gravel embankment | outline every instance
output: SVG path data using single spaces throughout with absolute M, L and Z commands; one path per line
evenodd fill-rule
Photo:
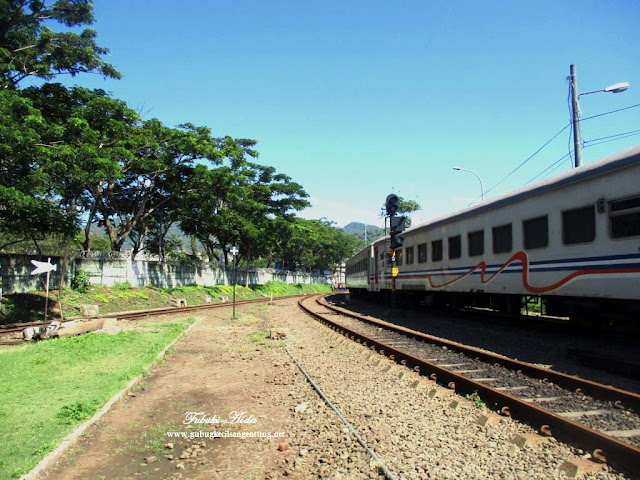
M 497 323 L 463 314 L 449 314 L 419 310 L 388 309 L 382 305 L 352 298 L 348 308 L 355 312 L 379 318 L 388 322 L 461 343 L 494 352 L 523 361 L 550 367 L 558 371 L 640 394 L 640 379 L 585 366 L 578 360 L 567 357 L 570 348 L 589 351 L 608 352 L 612 355 L 621 355 L 634 358 L 638 356 L 638 345 L 623 345 L 595 336 L 583 336 L 579 333 L 562 333 L 542 328 L 529 329 L 519 324 L 507 327 L 504 322 Z M 344 295 L 335 295 L 328 300 L 336 300 L 338 304 L 344 300 Z
M 539 444 L 520 448 L 511 441 L 517 434 L 535 433 L 527 426 L 506 418 L 496 425 L 480 426 L 475 422 L 481 413 L 491 413 L 482 408 L 473 407 L 456 410 L 450 409 L 451 397 L 429 399 L 428 389 L 413 389 L 410 380 L 398 378 L 398 373 L 385 373 L 384 367 L 392 364 L 386 359 L 378 367 L 363 355 L 363 347 L 336 335 L 331 330 L 302 315 L 293 304 L 279 309 L 278 327 L 290 327 L 286 341 L 291 352 L 398 479 L 561 479 L 566 477 L 559 467 L 565 461 L 583 453 L 552 439 Z M 361 479 L 378 478 L 362 448 L 311 388 L 304 376 L 282 361 L 271 381 L 287 388 L 292 420 L 289 433 L 290 442 L 281 463 L 285 476 L 292 478 L 324 478 Z M 629 478 L 605 468 L 585 478 L 610 479 Z
M 345 316 L 336 316 L 331 314 L 330 318 L 347 328 L 390 345 L 401 344 L 400 349 L 418 358 L 425 359 L 439 365 L 450 365 L 449 369 L 453 371 L 469 371 L 464 375 L 472 379 L 489 378 L 495 379 L 490 384 L 493 388 L 504 387 L 528 387 L 510 393 L 522 399 L 546 399 L 538 403 L 544 408 L 556 413 L 602 410 L 609 410 L 607 415 L 585 416 L 576 421 L 600 431 L 640 430 L 640 415 L 636 412 L 616 407 L 613 401 L 604 401 L 563 388 L 553 383 L 530 377 L 525 374 L 499 365 L 495 365 L 440 346 L 423 342 L 407 337 L 402 334 Z M 640 438 L 630 437 L 622 440 L 640 447 Z

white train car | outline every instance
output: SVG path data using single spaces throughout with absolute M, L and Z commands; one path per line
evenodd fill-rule
M 518 315 L 524 298 L 542 296 L 549 314 L 591 319 L 608 315 L 626 315 L 640 313 L 640 147 L 636 147 L 444 217 L 412 227 L 403 233 L 404 245 L 396 251 L 397 264 L 396 293 L 401 300 L 437 304 L 488 306 Z M 390 246 L 388 237 L 372 244 L 347 262 L 347 287 L 354 292 L 383 292 L 391 289 Z

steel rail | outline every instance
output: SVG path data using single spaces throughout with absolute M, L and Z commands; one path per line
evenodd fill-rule
M 420 340 L 446 347 L 491 362 L 497 362 L 509 368 L 522 371 L 535 378 L 551 381 L 560 386 L 567 389 L 581 390 L 585 394 L 604 400 L 615 402 L 621 402 L 624 407 L 640 411 L 640 395 L 632 392 L 605 385 L 599 383 L 565 374 L 557 371 L 507 357 L 491 352 L 430 335 L 366 316 L 359 315 L 345 309 L 328 304 L 324 298 L 316 298 L 317 302 L 324 307 L 341 314 L 376 326 L 390 329 Z
M 188 313 L 194 311 L 229 307 L 233 306 L 231 302 L 224 302 L 226 303 L 204 304 L 181 307 L 174 307 L 133 312 L 118 313 L 103 315 L 99 317 L 104 318 L 115 318 L 119 320 L 132 320 L 142 318 L 148 316 L 156 316 L 172 314 Z M 270 297 L 255 299 L 236 301 L 236 305 L 245 305 L 257 303 L 262 303 L 271 301 Z M 303 294 L 301 295 L 296 295 L 280 297 L 274 297 L 273 301 L 283 300 L 293 298 L 308 297 L 315 294 Z
M 181 307 L 171 307 L 143 310 L 123 312 L 117 312 L 100 315 L 95 318 L 115 318 L 118 320 L 133 320 L 153 316 L 186 313 L 193 311 L 229 307 L 233 304 L 229 302 L 224 303 L 204 304 Z M 30 322 L 17 325 L 12 325 L 6 328 L 0 327 L 0 335 L 19 332 L 30 326 L 46 326 L 50 322 Z M 236 301 L 236 305 L 244 305 L 256 303 L 262 303 L 271 301 L 270 297 L 255 299 Z M 312 296 L 317 294 L 301 294 L 281 297 L 274 297 L 273 301 Z M 89 318 L 83 317 L 73 317 L 73 319 L 79 319 L 86 320 Z M 72 320 L 69 317 L 66 321 Z
M 392 356 L 395 361 L 411 368 L 418 367 L 422 375 L 430 376 L 435 372 L 435 378 L 440 384 L 453 385 L 457 392 L 465 394 L 478 393 L 486 401 L 492 402 L 499 412 L 509 412 L 509 416 L 525 422 L 545 433 L 568 443 L 593 452 L 594 457 L 623 470 L 635 471 L 640 463 L 640 449 L 624 442 L 541 408 L 503 392 L 397 349 L 340 325 L 306 307 L 301 299 L 298 304 L 307 314 L 342 334 L 381 354 Z

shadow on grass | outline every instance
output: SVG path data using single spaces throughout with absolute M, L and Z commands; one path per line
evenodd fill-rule
M 46 299 L 44 293 L 32 292 L 34 293 L 17 293 L 3 296 L 0 312 L 0 325 L 40 321 L 44 320 L 45 303 Z M 54 309 L 57 303 L 56 299 L 50 295 L 48 306 L 48 319 L 54 319 Z

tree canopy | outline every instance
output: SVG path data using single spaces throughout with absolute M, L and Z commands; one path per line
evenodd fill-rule
M 96 31 L 87 27 L 80 32 L 72 31 L 55 31 L 48 26 L 55 22 L 68 28 L 88 26 L 94 23 L 92 0 L 58 0 L 54 2 L 43 0 L 0 0 L 0 77 L 3 89 L 15 87 L 26 78 L 33 77 L 49 80 L 60 74 L 76 75 L 89 72 L 101 74 L 106 77 L 120 78 L 121 74 L 111 65 L 101 59 L 110 51 L 96 44 Z
M 91 249 L 96 225 L 105 231 L 111 251 L 121 251 L 129 243 L 136 253 L 145 249 L 164 258 L 168 246 L 180 244 L 169 231 L 175 224 L 190 237 L 194 254 L 200 244 L 211 261 L 226 262 L 231 245 L 240 246 L 240 259 L 249 264 L 259 257 L 270 266 L 279 261 L 291 269 L 326 269 L 352 254 L 358 242 L 325 220 L 302 220 L 294 214 L 310 205 L 303 187 L 271 166 L 259 165 L 255 140 L 214 134 L 210 128 L 187 123 L 172 128 L 155 119 L 144 120 L 124 102 L 102 90 L 63 86 L 52 81 L 58 76 L 93 73 L 116 79 L 122 75 L 102 58 L 109 51 L 96 43 L 97 33 L 89 27 L 94 21 L 92 0 L 0 0 L 0 241 L 0 249 L 28 240 L 37 246 L 57 236 L 68 240 L 75 235 L 85 251 Z M 39 81 L 23 82 L 30 77 Z

